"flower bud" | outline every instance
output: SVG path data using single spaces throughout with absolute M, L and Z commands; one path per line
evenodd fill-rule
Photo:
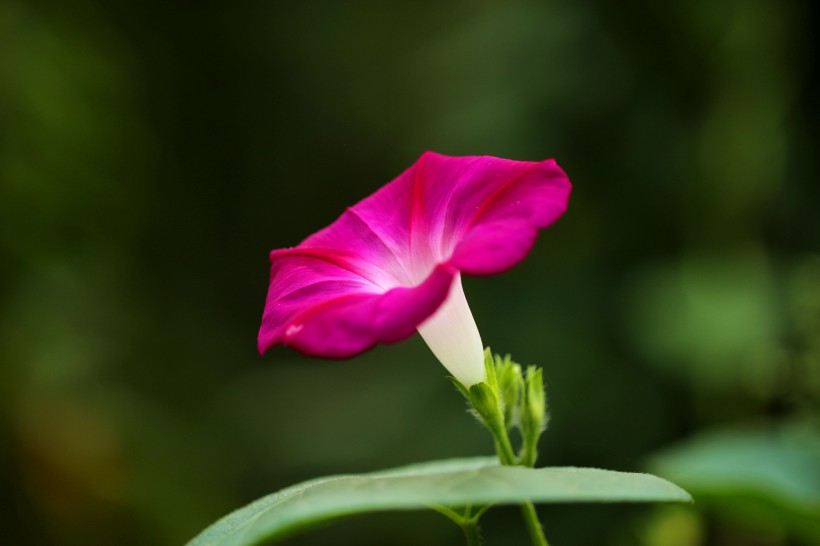
M 526 372 L 523 396 L 519 417 L 521 431 L 523 443 L 521 461 L 526 466 L 534 466 L 537 455 L 537 444 L 541 434 L 545 430 L 547 422 L 547 405 L 542 370 L 535 366 L 529 366 Z
M 498 387 L 498 391 L 502 404 L 502 409 L 506 426 L 508 430 L 513 428 L 518 423 L 519 401 L 524 384 L 521 367 L 516 363 L 512 362 L 510 355 L 503 357 L 496 355 L 495 360 L 495 364 Z

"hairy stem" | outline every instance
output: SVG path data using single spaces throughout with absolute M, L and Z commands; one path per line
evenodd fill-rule
M 522 515 L 534 546 L 549 546 L 540 523 L 537 516 L 534 505 L 530 502 L 525 502 L 521 507 Z

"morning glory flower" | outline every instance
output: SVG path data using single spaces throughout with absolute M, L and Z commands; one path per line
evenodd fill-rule
M 438 359 L 457 380 L 468 387 L 484 380 L 483 344 L 462 288 L 461 275 L 492 275 L 512 268 L 530 252 L 539 231 L 555 222 L 566 209 L 571 186 L 565 173 L 554 161 L 524 162 L 486 156 L 450 157 L 427 151 L 407 170 L 372 195 L 349 208 L 334 222 L 294 247 L 272 251 L 270 284 L 258 339 L 260 353 L 275 345 L 286 345 L 308 355 L 330 358 L 349 358 L 378 344 L 401 341 L 418 330 Z

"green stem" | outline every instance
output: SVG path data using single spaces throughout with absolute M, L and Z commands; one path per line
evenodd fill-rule
M 530 502 L 525 502 L 521 507 L 522 515 L 534 546 L 549 546 L 540 523 L 537 516 L 534 505 Z
M 446 517 L 461 527 L 466 520 L 465 517 L 451 509 L 445 506 L 434 504 L 430 504 L 429 507 Z
M 475 514 L 471 516 L 471 519 L 475 520 L 477 522 L 482 515 L 494 505 L 490 504 L 486 504 L 478 510 Z
M 504 466 L 515 466 L 517 463 L 513 449 L 506 431 L 495 434 L 496 438 L 495 446 L 499 459 Z
M 534 506 L 531 502 L 521 504 L 522 514 L 525 524 L 530 535 L 533 546 L 549 546 L 538 518 Z M 502 427 L 493 431 L 496 440 L 495 444 L 499 459 L 503 465 L 510 466 L 516 465 L 517 461 L 512 448 L 506 428 Z M 530 467 L 534 466 L 534 461 L 529 462 L 526 452 L 523 457 Z M 535 453 L 533 449 L 530 453 Z
M 467 546 L 481 546 L 481 539 L 477 522 L 473 519 L 464 521 L 461 525 L 466 540 Z
M 530 440 L 525 438 L 521 452 L 520 459 L 520 464 L 527 467 L 534 468 L 537 457 L 537 445 Z
M 510 441 L 505 421 L 501 420 L 500 421 L 488 423 L 488 427 L 495 441 L 495 446 L 497 454 L 502 465 L 509 466 L 514 466 L 519 464 Z
M 483 507 L 474 515 L 470 516 L 471 510 L 470 506 L 466 507 L 463 515 L 454 510 L 442 505 L 430 504 L 429 507 L 443 515 L 458 525 L 463 531 L 468 546 L 481 546 L 482 543 L 479 530 L 478 521 L 480 517 L 491 505 L 487 505 Z

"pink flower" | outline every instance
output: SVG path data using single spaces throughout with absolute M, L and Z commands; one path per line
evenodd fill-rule
M 436 356 L 455 378 L 467 387 L 484 380 L 483 345 L 463 292 L 460 275 L 491 275 L 512 268 L 528 254 L 540 229 L 550 226 L 566 209 L 571 186 L 567 177 L 554 161 L 522 162 L 486 156 L 450 157 L 427 151 L 405 172 L 372 195 L 346 210 L 335 222 L 304 240 L 296 247 L 271 251 L 271 280 L 258 340 L 260 353 L 282 343 L 309 355 L 331 358 L 348 358 L 371 348 L 376 344 L 397 342 L 419 331 Z

